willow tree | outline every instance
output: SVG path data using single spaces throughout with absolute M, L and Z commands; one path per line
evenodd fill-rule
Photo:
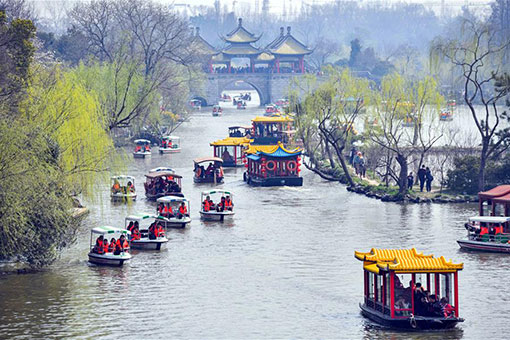
M 354 124 L 367 103 L 369 96 L 369 80 L 353 77 L 349 70 L 340 71 L 330 67 L 326 72 L 330 75 L 325 82 L 317 86 L 314 90 L 307 94 L 301 104 L 301 111 L 298 116 L 298 125 L 307 148 L 307 154 L 314 155 L 322 143 L 325 153 L 321 158 L 328 158 L 333 168 L 335 158 L 340 164 L 349 185 L 354 185 L 354 181 L 350 175 L 348 166 L 344 156 L 345 150 L 354 135 Z M 324 178 L 328 178 L 318 166 L 317 160 L 311 170 L 319 174 Z

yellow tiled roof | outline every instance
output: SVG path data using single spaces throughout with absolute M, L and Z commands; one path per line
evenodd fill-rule
M 463 269 L 463 263 L 456 264 L 451 261 L 447 261 L 443 256 L 437 258 L 432 255 L 426 255 L 417 252 L 415 248 L 409 249 L 377 249 L 373 248 L 367 253 L 355 251 L 355 257 L 359 260 L 364 262 L 364 269 L 377 273 L 381 270 L 385 271 L 406 272 L 453 272 Z
M 212 146 L 237 146 L 247 144 L 249 144 L 251 140 L 245 137 L 229 137 L 227 138 L 215 141 L 209 144 Z
M 271 54 L 266 52 L 262 52 L 256 59 L 258 61 L 271 61 L 275 59 L 275 57 Z
M 298 41 L 291 35 L 287 35 L 284 39 L 281 40 L 276 44 L 269 49 L 273 54 L 292 55 L 306 55 L 311 53 L 312 51 L 306 48 L 303 44 Z
M 286 149 L 282 143 L 280 142 L 279 141 L 277 145 L 257 145 L 249 144 L 246 150 L 245 151 L 246 154 L 255 154 L 258 152 L 269 154 L 271 154 L 275 152 L 280 148 L 285 152 L 290 154 L 297 153 L 301 152 L 303 150 L 301 148 L 297 148 L 293 150 Z
M 285 116 L 278 116 L 270 117 L 262 116 L 258 116 L 253 119 L 252 118 L 252 122 L 260 122 L 275 123 L 279 123 L 292 122 L 293 120 L 292 118 Z

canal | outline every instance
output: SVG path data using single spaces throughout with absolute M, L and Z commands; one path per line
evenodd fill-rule
M 139 199 L 131 204 L 112 204 L 109 199 L 109 186 L 103 186 L 100 199 L 87 205 L 92 211 L 83 222 L 75 244 L 66 249 L 57 263 L 41 273 L 0 277 L 0 338 L 19 339 L 73 338 L 130 339 L 168 338 L 247 339 L 270 338 L 415 339 L 500 338 L 510 332 L 510 318 L 506 304 L 510 299 L 506 289 L 510 274 L 510 262 L 508 256 L 460 252 L 455 240 L 465 236 L 464 221 L 476 211 L 475 205 L 400 204 L 385 203 L 346 191 L 345 186 L 325 181 L 304 169 L 304 187 L 250 188 L 242 180 L 243 169 L 227 170 L 223 188 L 234 192 L 235 219 L 227 223 L 204 223 L 199 220 L 200 191 L 208 186 L 192 184 L 193 158 L 212 155 L 208 142 L 225 137 L 229 125 L 245 125 L 264 109 L 252 107 L 245 111 L 226 108 L 222 117 L 212 117 L 208 107 L 196 114 L 175 133 L 182 138 L 182 153 L 172 155 L 160 155 L 156 152 L 148 159 L 130 160 L 127 173 L 136 177 Z M 371 247 L 392 248 L 415 247 L 419 250 L 464 263 L 465 269 L 460 272 L 460 315 L 467 320 L 454 330 L 437 333 L 409 333 L 392 331 L 375 326 L 360 315 L 358 304 L 362 299 L 362 264 L 353 257 L 354 250 L 368 251 Z M 90 228 L 100 225 L 123 226 L 124 217 L 132 212 L 155 211 L 155 203 L 145 200 L 143 188 L 144 174 L 156 166 L 170 166 L 183 176 L 183 192 L 191 201 L 192 223 L 188 229 L 168 231 L 170 242 L 165 250 L 158 252 L 137 252 L 129 264 L 121 268 L 96 267 L 88 264 L 87 257 Z

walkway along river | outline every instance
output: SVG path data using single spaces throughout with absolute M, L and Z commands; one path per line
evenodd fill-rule
M 198 215 L 200 191 L 208 186 L 194 185 L 192 181 L 192 158 L 211 155 L 209 142 L 226 136 L 228 125 L 247 124 L 252 117 L 263 112 L 262 108 L 251 108 L 243 112 L 225 108 L 223 117 L 213 118 L 206 107 L 175 133 L 182 138 L 182 153 L 173 155 L 154 153 L 151 158 L 133 160 L 127 173 L 136 177 L 139 200 L 129 205 L 110 203 L 108 187 L 103 187 L 101 203 L 88 204 L 92 212 L 83 223 L 76 244 L 66 250 L 59 261 L 47 270 L 36 274 L 4 276 L 0 278 L 0 338 L 21 339 L 50 338 L 103 338 L 107 339 L 192 338 L 212 339 L 227 338 L 335 338 L 358 339 L 390 338 L 399 339 L 418 338 L 455 339 L 505 338 L 510 331 L 507 283 L 510 278 L 509 256 L 461 252 L 455 242 L 466 233 L 463 225 L 468 216 L 476 214 L 476 206 L 461 204 L 449 205 L 427 204 L 422 205 L 386 203 L 346 191 L 345 186 L 325 181 L 304 169 L 304 187 L 256 188 L 247 186 L 242 180 L 242 169 L 226 171 L 225 185 L 219 186 L 234 191 L 236 215 L 233 221 L 224 224 L 200 222 Z M 467 320 L 456 329 L 445 333 L 407 333 L 390 331 L 373 325 L 362 317 L 358 306 L 363 294 L 361 265 L 353 256 L 354 250 L 369 251 L 371 247 L 414 247 L 427 254 L 443 255 L 466 264 L 460 275 L 460 315 Z M 170 166 L 183 176 L 183 191 L 191 201 L 192 225 L 184 230 L 170 230 L 168 248 L 160 252 L 138 252 L 124 268 L 107 268 L 87 264 L 89 229 L 102 223 L 121 227 L 127 213 L 155 210 L 155 203 L 145 200 L 143 190 L 144 173 L 155 166 Z

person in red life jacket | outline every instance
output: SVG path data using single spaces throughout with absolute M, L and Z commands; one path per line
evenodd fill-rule
M 148 145 L 145 145 L 145 151 L 148 151 L 146 152 L 150 151 L 150 145 L 146 144 Z
M 107 239 L 104 239 L 103 245 L 103 249 L 104 253 L 110 252 L 109 251 L 109 244 Z
M 167 148 L 167 142 L 164 138 L 162 141 L 162 148 Z
M 203 204 L 203 211 L 208 212 L 210 211 L 212 207 L 211 208 L 211 203 L 210 198 L 208 195 L 205 200 L 204 200 L 202 204 Z
M 222 195 L 221 200 L 219 204 L 217 204 L 216 210 L 219 212 L 223 212 L 225 209 L 225 196 L 224 198 Z
M 149 239 L 154 240 L 152 239 L 157 239 L 158 235 L 158 229 L 157 222 L 153 222 L 150 226 L 148 230 L 149 232 Z
M 455 316 L 455 308 L 450 305 L 447 297 L 443 297 L 440 301 L 441 306 L 444 312 L 444 317 L 448 318 L 449 317 Z
M 134 227 L 131 235 L 132 237 L 131 236 L 131 241 L 135 240 L 139 240 L 141 237 L 139 230 L 139 228 L 138 227 Z
M 93 249 L 94 254 L 95 253 L 102 254 L 104 253 L 104 248 L 103 243 L 104 239 L 103 235 L 101 235 L 96 239 L 96 243 Z
M 128 226 L 127 229 L 128 230 L 132 233 L 134 228 L 134 223 L 135 222 L 131 221 Z
M 234 210 L 233 209 L 233 205 L 234 206 L 232 201 L 229 195 L 227 195 L 225 201 L 225 208 L 230 211 Z
M 158 239 L 159 237 L 163 237 L 165 236 L 165 232 L 163 227 L 158 223 L 156 226 L 157 235 Z
M 120 238 L 123 250 L 124 251 L 130 250 L 129 249 L 129 243 L 126 238 L 125 235 L 121 235 L 121 237 Z
M 138 145 L 137 147 L 136 145 L 135 152 L 139 152 L 143 149 L 140 148 L 142 147 Z
M 112 238 L 110 241 L 110 243 L 108 248 L 108 252 L 112 252 L 112 254 L 115 250 L 116 242 L 115 238 Z
M 128 181 L 127 184 L 127 188 L 131 193 L 135 192 L 135 190 L 134 186 L 131 181 Z
M 184 202 L 182 202 L 179 208 L 179 213 L 178 217 L 181 218 L 185 216 L 189 216 L 187 209 L 187 208 Z

